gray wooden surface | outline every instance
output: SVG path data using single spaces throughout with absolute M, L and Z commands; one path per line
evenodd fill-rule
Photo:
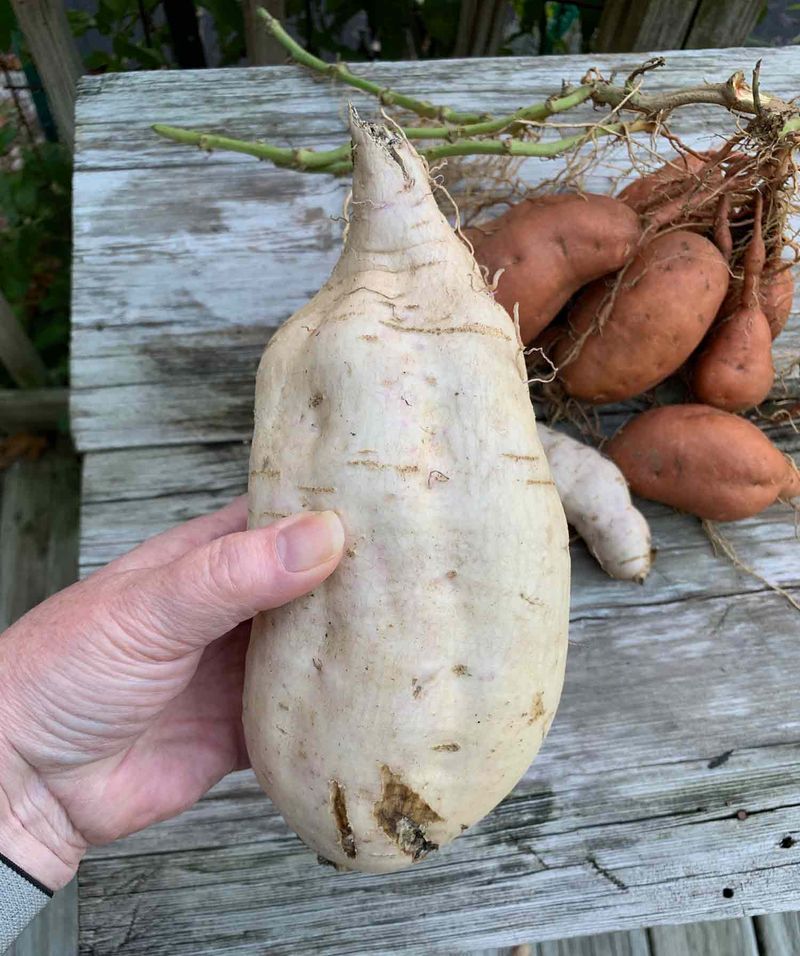
M 563 703 L 543 753 L 511 796 L 488 819 L 414 871 L 379 878 L 321 870 L 272 809 L 247 773 L 231 776 L 186 815 L 91 854 L 81 871 L 81 940 L 85 954 L 454 953 L 659 924 L 771 912 L 800 905 L 800 848 L 784 839 L 796 831 L 800 798 L 800 709 L 792 675 L 800 660 L 800 616 L 783 598 L 715 556 L 695 520 L 647 505 L 659 553 L 654 572 L 644 587 L 611 583 L 576 545 L 570 660 Z M 332 145 L 341 140 L 344 93 L 289 67 L 242 71 L 107 76 L 82 80 L 77 119 L 72 423 L 85 457 L 80 564 L 83 574 L 167 525 L 215 508 L 244 488 L 255 364 L 268 332 L 320 286 L 337 255 L 344 184 L 270 168 L 240 155 L 205 154 L 159 141 L 148 132 L 151 122 L 169 122 L 288 142 Z M 496 110 L 541 98 L 594 63 L 627 71 L 640 57 L 614 57 L 387 64 L 368 68 L 382 80 L 458 104 Z M 791 49 L 670 54 L 667 70 L 652 81 L 660 87 L 722 78 L 763 54 L 762 85 L 788 97 L 800 88 L 800 55 Z M 800 551 L 788 509 L 777 506 L 758 518 L 725 528 L 745 560 L 763 576 L 800 594 Z M 796 316 L 775 347 L 787 394 L 797 394 L 800 330 Z M 697 145 L 733 126 L 719 112 L 702 111 L 675 127 Z M 787 452 L 800 453 L 800 437 L 788 429 L 775 434 Z M 525 172 L 533 179 L 553 174 L 550 165 L 533 161 Z M 616 156 L 587 185 L 606 187 Z
M 0 493 L 0 632 L 34 605 L 75 580 L 77 569 L 79 468 L 74 455 L 49 451 L 42 460 L 16 463 L 3 475 Z M 55 896 L 9 950 L 7 956 L 76 956 L 78 948 L 78 884 L 76 879 Z

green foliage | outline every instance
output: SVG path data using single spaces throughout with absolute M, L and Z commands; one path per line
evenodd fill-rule
M 48 366 L 54 385 L 66 382 L 69 332 L 70 217 L 70 165 L 68 151 L 54 143 L 19 146 L 22 136 L 10 120 L 0 128 L 0 287 Z M 6 388 L 12 383 L 2 375 L 0 382 Z

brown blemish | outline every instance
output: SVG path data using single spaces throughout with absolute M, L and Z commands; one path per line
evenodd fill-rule
M 466 665 L 462 664 L 457 664 L 452 667 L 452 672 L 457 676 L 471 676 L 471 673 Z
M 541 599 L 537 598 L 533 598 L 529 596 L 522 592 L 520 592 L 520 597 L 527 603 L 532 606 L 537 607 L 543 607 L 544 603 Z
M 375 470 L 386 470 L 390 469 L 396 471 L 400 474 L 407 474 L 419 472 L 419 467 L 416 465 L 396 465 L 378 462 L 373 460 L 351 460 L 347 464 L 366 467 Z
M 528 724 L 531 725 L 545 716 L 545 710 L 543 700 L 543 692 L 539 691 L 534 697 L 528 717 Z
M 322 662 L 316 658 L 312 658 L 312 663 L 315 669 L 319 672 L 321 672 L 323 667 Z
M 337 780 L 330 780 L 330 803 L 335 825 L 339 836 L 339 843 L 345 855 L 352 860 L 357 854 L 354 835 L 348 817 L 347 813 L 344 787 Z
M 319 393 L 315 393 L 310 399 L 308 404 L 310 408 L 316 408 L 322 403 L 323 399 L 323 395 Z
M 535 485 L 533 486 L 542 485 L 553 485 L 556 483 L 551 479 L 543 479 L 541 480 L 526 480 L 526 485 Z
M 249 472 L 249 477 L 264 477 L 274 479 L 280 478 L 280 471 L 273 468 L 265 468 L 259 469 L 254 469 Z
M 457 576 L 457 571 L 453 570 L 451 570 L 446 573 L 446 577 L 451 580 L 456 578 Z
M 364 341 L 373 342 L 378 341 L 378 336 L 371 334 L 365 334 L 358 337 Z
M 513 453 L 502 453 L 502 457 L 510 459 L 516 461 L 538 461 L 540 457 L 536 456 L 526 455 L 521 455 Z
M 403 782 L 399 775 L 395 774 L 388 766 L 384 765 L 381 769 L 382 791 L 381 799 L 374 805 L 373 813 L 380 826 L 393 842 L 416 862 L 432 851 L 438 849 L 438 845 L 426 839 L 426 834 L 429 824 L 443 820 L 422 798 Z
M 440 327 L 408 326 L 395 322 L 381 320 L 381 324 L 395 330 L 406 332 L 422 333 L 436 335 L 464 333 L 485 335 L 510 341 L 510 337 L 498 328 L 480 323 L 468 323 L 458 326 Z
M 412 696 L 414 699 L 418 699 L 422 692 L 423 688 L 418 678 L 414 677 L 412 680 Z
M 285 704 L 283 702 L 279 702 L 278 705 L 279 709 L 283 710 L 284 711 L 288 711 L 289 707 Z
M 355 547 L 347 547 L 345 551 L 346 556 L 350 558 L 354 558 L 357 553 Z
M 432 748 L 433 751 L 440 752 L 456 752 L 461 750 L 460 745 L 456 743 L 442 743 L 444 744 L 437 745 Z
M 433 482 L 447 482 L 450 480 L 449 476 L 438 470 L 431 470 L 428 475 L 427 484 L 428 488 L 431 488 Z
M 298 490 L 316 494 L 330 494 L 335 493 L 336 489 L 332 487 L 314 486 L 298 486 Z

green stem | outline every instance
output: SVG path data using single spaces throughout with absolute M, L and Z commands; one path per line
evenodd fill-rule
M 519 124 L 522 129 L 524 121 L 541 121 L 552 115 L 571 109 L 590 98 L 594 90 L 593 85 L 586 85 L 578 88 L 560 97 L 550 97 L 545 102 L 521 108 L 511 114 L 495 119 L 465 125 L 453 126 L 405 127 L 404 132 L 408 139 L 446 139 L 451 141 L 462 138 L 490 135 L 504 131 L 515 132 L 515 124 Z
M 351 168 L 349 143 L 331 150 L 319 151 L 279 147 L 264 143 L 252 143 L 221 136 L 157 124 L 153 128 L 156 133 L 177 142 L 210 150 L 216 149 L 247 154 L 273 163 L 278 166 L 313 172 L 336 174 L 347 172 Z M 456 156 L 473 155 L 505 155 L 529 157 L 554 157 L 575 148 L 597 135 L 616 135 L 623 132 L 635 132 L 650 129 L 651 124 L 645 119 L 627 124 L 619 123 L 596 127 L 588 131 L 548 142 L 530 142 L 514 140 L 461 140 L 420 150 L 420 154 L 430 161 Z
M 307 51 L 289 35 L 278 20 L 260 6 L 256 12 L 265 22 L 267 28 L 276 41 L 285 48 L 293 60 L 319 73 L 331 76 L 353 87 L 377 97 L 382 104 L 403 108 L 426 118 L 458 124 L 478 123 L 485 118 L 485 114 L 457 112 L 448 107 L 437 105 L 402 94 L 352 73 L 344 62 L 327 63 Z
M 645 120 L 631 123 L 618 123 L 595 127 L 588 131 L 548 142 L 528 142 L 509 139 L 499 140 L 457 141 L 419 151 L 428 161 L 460 155 L 505 155 L 531 157 L 552 157 L 574 149 L 598 135 L 617 135 L 623 132 L 635 132 L 650 129 L 652 124 Z
M 252 143 L 218 135 L 188 130 L 161 124 L 155 124 L 152 129 L 158 134 L 179 143 L 196 146 L 209 151 L 215 149 L 242 153 L 269 161 L 278 166 L 314 171 L 328 171 L 326 167 L 349 159 L 351 147 L 348 143 L 334 149 L 323 151 L 274 146 L 266 143 Z

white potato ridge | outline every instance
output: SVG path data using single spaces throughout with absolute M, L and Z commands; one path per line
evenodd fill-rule
M 512 320 L 493 299 L 470 253 L 435 205 L 425 165 L 404 138 L 353 117 L 354 173 L 351 219 L 342 255 L 325 287 L 278 331 L 266 349 L 258 372 L 250 483 L 251 525 L 259 526 L 301 509 L 335 509 L 346 527 L 346 553 L 337 571 L 310 596 L 256 617 L 247 664 L 244 717 L 248 748 L 258 778 L 291 827 L 321 856 L 341 867 L 381 873 L 408 866 L 488 814 L 524 774 L 550 726 L 560 697 L 566 656 L 569 596 L 569 556 L 566 520 L 537 434 L 520 343 Z

